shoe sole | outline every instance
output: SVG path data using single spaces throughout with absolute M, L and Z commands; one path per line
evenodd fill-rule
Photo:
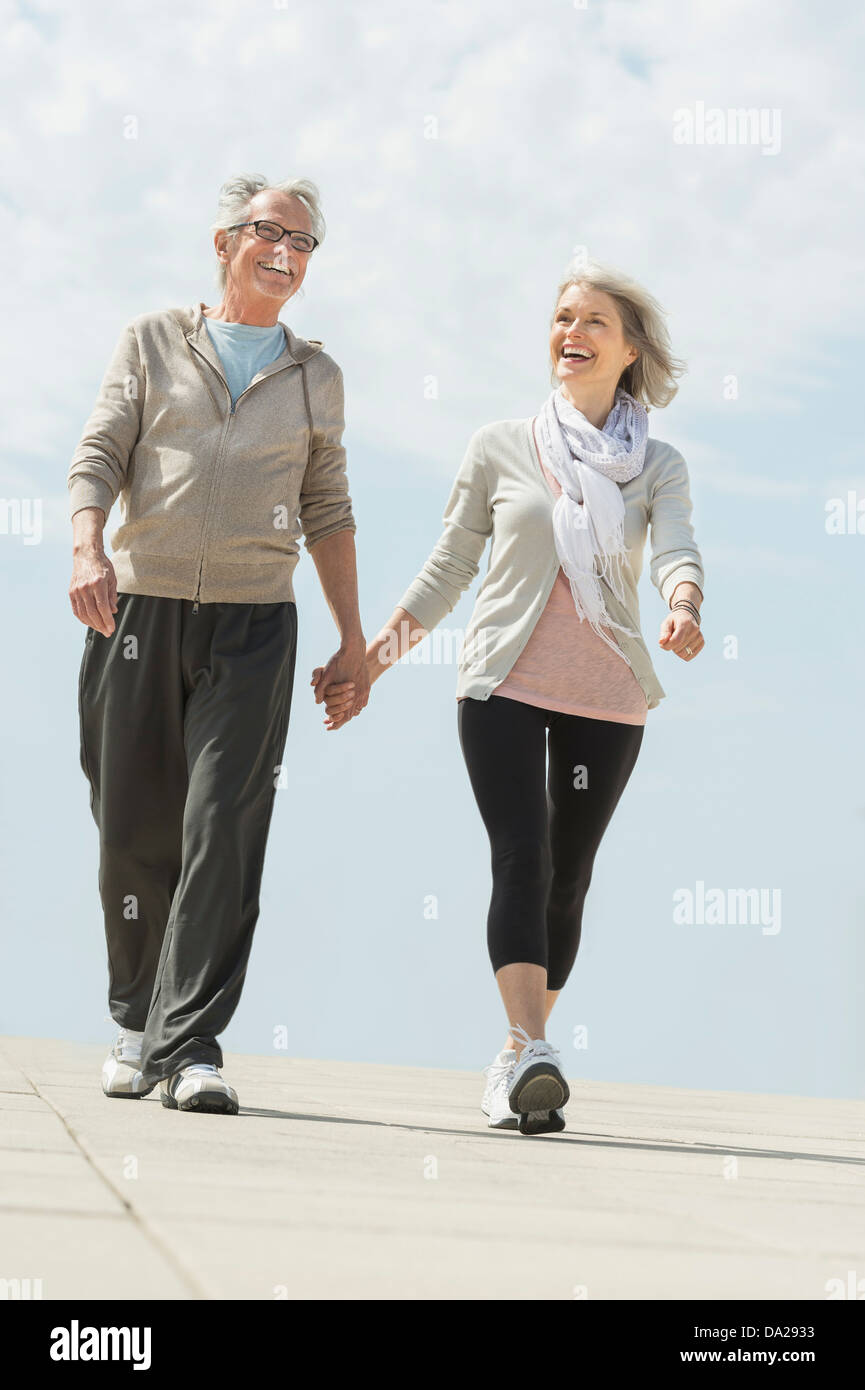
M 533 1112 L 552 1112 L 564 1106 L 569 1098 L 569 1089 L 566 1081 L 557 1068 L 547 1063 L 540 1062 L 535 1066 L 530 1066 L 524 1075 L 519 1078 L 509 1096 L 510 1109 L 517 1115 Z
M 161 1094 L 162 1107 L 194 1113 L 217 1113 L 234 1115 L 238 1114 L 239 1108 L 238 1102 L 227 1095 L 214 1092 L 206 1092 L 202 1091 L 190 1097 L 187 1101 L 179 1103 L 166 1093 Z
M 520 1133 L 527 1135 L 536 1135 L 562 1132 L 566 1127 L 564 1118 L 557 1115 L 555 1111 L 532 1111 L 521 1114 L 518 1125 Z

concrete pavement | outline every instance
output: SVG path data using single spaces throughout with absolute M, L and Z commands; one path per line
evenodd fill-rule
M 106 1047 L 27 1038 L 0 1038 L 0 1279 L 10 1297 L 18 1280 L 38 1280 L 42 1298 L 243 1299 L 575 1299 L 827 1299 L 827 1280 L 865 1280 L 865 1103 L 573 1081 L 564 1134 L 539 1138 L 489 1131 L 479 1109 L 483 1078 L 474 1073 L 228 1054 L 224 1071 L 240 1095 L 237 1118 L 166 1111 L 154 1095 L 139 1101 L 107 1100 L 99 1087 Z

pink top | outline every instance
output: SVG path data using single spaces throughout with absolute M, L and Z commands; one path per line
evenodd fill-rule
M 624 658 L 611 650 L 586 621 L 581 621 L 576 612 L 568 578 L 560 567 L 550 595 L 525 647 L 504 681 L 492 693 L 559 712 L 635 725 L 646 724 L 648 707 L 645 695 L 633 671 Z M 538 455 L 542 471 L 556 498 L 561 494 L 561 488 Z

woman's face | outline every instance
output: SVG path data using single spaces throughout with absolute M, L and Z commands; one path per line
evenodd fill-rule
M 625 341 L 620 314 L 615 300 L 605 292 L 578 284 L 569 286 L 564 292 L 557 306 L 550 336 L 550 349 L 553 366 L 560 383 L 581 393 L 585 386 L 607 390 L 613 396 L 623 370 L 638 357 L 638 352 Z

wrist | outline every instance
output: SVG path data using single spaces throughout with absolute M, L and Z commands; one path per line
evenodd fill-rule
M 685 599 L 699 608 L 703 600 L 703 594 L 699 587 L 691 581 L 680 581 L 675 587 L 669 599 L 669 606 L 672 607 L 675 602 Z
M 701 624 L 701 618 L 699 609 L 694 603 L 686 599 L 680 599 L 670 604 L 670 612 L 679 611 L 687 614 L 699 627 Z
M 378 644 L 367 648 L 365 658 L 368 675 L 371 683 L 375 681 L 382 673 L 386 667 L 386 663 L 382 662 L 380 658 L 380 645 Z
M 342 635 L 341 637 L 339 650 L 342 655 L 351 657 L 354 656 L 360 657 L 365 653 L 366 647 L 366 641 L 362 631 L 358 630 L 347 635 Z

